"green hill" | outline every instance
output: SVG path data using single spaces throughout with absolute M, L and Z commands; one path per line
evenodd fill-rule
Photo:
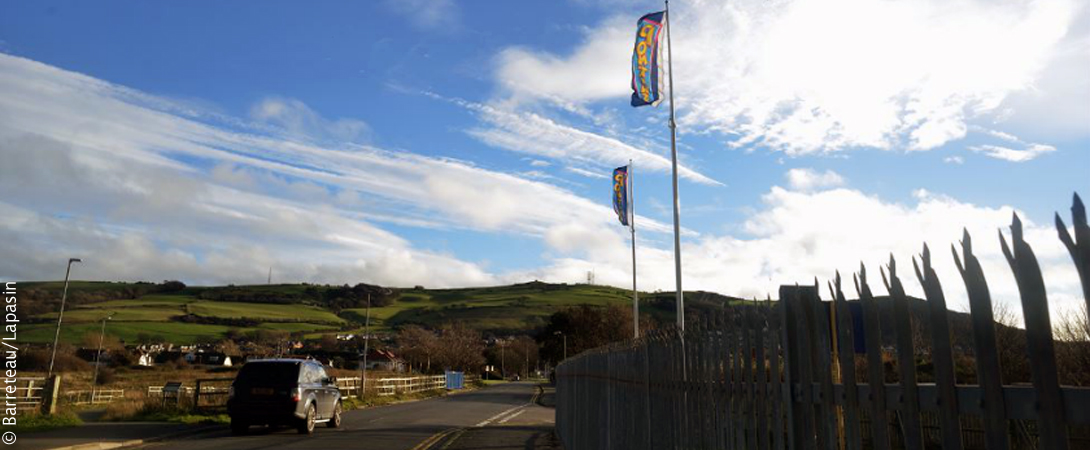
M 87 333 L 97 333 L 103 317 L 113 314 L 106 332 L 129 342 L 150 337 L 181 343 L 221 339 L 230 329 L 246 332 L 258 330 L 280 330 L 312 337 L 331 332 L 360 332 L 366 319 L 366 297 L 372 298 L 371 327 L 376 333 L 392 332 L 401 326 L 413 324 L 431 327 L 456 322 L 487 333 L 512 334 L 530 332 L 543 326 L 550 315 L 562 308 L 586 304 L 596 306 L 631 304 L 631 291 L 605 286 L 555 284 L 536 282 L 494 287 L 451 289 L 388 289 L 370 285 L 328 286 L 302 284 L 206 287 L 167 286 L 163 284 L 141 283 L 73 282 L 69 290 L 69 300 L 62 329 L 62 340 L 78 343 Z M 30 316 L 23 326 L 21 338 L 31 342 L 46 342 L 52 340 L 62 284 L 57 282 L 19 283 L 24 314 L 29 310 Z M 664 323 L 673 321 L 673 294 L 641 293 L 641 311 Z M 738 300 L 710 293 L 687 293 L 689 308 L 715 307 Z

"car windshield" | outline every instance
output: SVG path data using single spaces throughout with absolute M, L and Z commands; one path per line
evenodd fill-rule
M 295 362 L 263 362 L 246 364 L 240 371 L 235 381 L 251 384 L 256 383 L 274 385 L 287 385 L 294 384 L 298 379 L 300 364 Z

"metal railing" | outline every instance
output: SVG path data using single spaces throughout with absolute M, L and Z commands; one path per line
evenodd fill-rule
M 892 322 L 880 320 L 879 308 L 862 267 L 854 279 L 861 306 L 849 309 L 838 274 L 829 285 L 832 301 L 821 301 L 818 286 L 782 286 L 779 300 L 729 307 L 681 332 L 673 328 L 655 331 L 637 339 L 590 350 L 562 363 L 557 370 L 557 431 L 567 450 L 632 449 L 909 449 L 1018 448 L 1065 449 L 1090 447 L 1090 389 L 1060 385 L 1045 287 L 1040 269 L 1016 216 L 1011 228 L 1011 246 L 1001 234 L 1002 249 L 1018 283 L 1024 320 L 1026 349 L 1032 377 L 1032 385 L 1004 385 L 1000 378 L 1000 359 L 990 295 L 967 232 L 954 256 L 970 300 L 971 356 L 975 369 L 975 384 L 956 384 L 949 311 L 926 246 L 913 266 L 924 291 L 930 330 L 928 354 L 933 382 L 919 383 L 917 344 L 913 338 L 913 316 L 893 259 L 881 275 L 893 306 Z M 1090 233 L 1083 204 L 1076 195 L 1073 208 L 1075 239 L 1057 215 L 1057 229 L 1076 265 L 1090 315 Z M 884 354 L 881 329 L 891 327 L 896 353 Z
M 125 398 L 125 391 L 122 389 L 94 389 L 92 390 L 78 390 L 64 391 L 62 397 L 67 405 L 91 405 L 108 404 Z

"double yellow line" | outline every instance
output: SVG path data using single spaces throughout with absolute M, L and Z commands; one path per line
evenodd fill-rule
M 445 450 L 465 432 L 468 428 L 451 428 L 435 434 L 426 439 L 410 450 L 428 450 L 449 436 L 454 436 L 441 448 Z M 526 406 L 534 405 L 539 397 L 543 392 L 543 388 L 537 385 L 537 389 Z
M 410 450 L 427 450 L 448 436 L 456 432 L 460 433 L 465 431 L 461 428 L 451 428 L 435 434 L 431 436 L 414 447 Z

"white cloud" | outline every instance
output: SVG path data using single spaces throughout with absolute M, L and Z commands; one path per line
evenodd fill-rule
M 960 156 L 949 156 L 944 158 L 943 160 L 945 163 L 954 164 L 960 165 L 964 163 L 964 158 Z
M 807 168 L 790 169 L 786 174 L 789 186 L 793 189 L 800 191 L 812 191 L 818 189 L 843 186 L 846 183 L 842 176 L 831 170 L 820 172 Z
M 893 203 L 846 188 L 801 193 L 774 186 L 763 198 L 764 205 L 745 222 L 746 236 L 709 235 L 683 242 L 684 287 L 688 290 L 707 290 L 745 297 L 775 296 L 779 285 L 829 280 L 838 269 L 847 279 L 846 292 L 855 295 L 849 278 L 863 261 L 871 275 L 872 287 L 877 294 L 885 294 L 878 271 L 894 254 L 908 294 L 923 297 L 912 267 L 911 257 L 919 257 L 924 242 L 929 243 L 935 269 L 941 278 L 950 308 L 964 310 L 968 307 L 963 284 L 950 255 L 950 245 L 960 241 L 963 227 L 972 234 L 974 252 L 980 259 L 995 301 L 1010 304 L 1016 312 L 1021 310 L 1016 283 L 999 247 L 996 230 L 1001 229 L 1009 236 L 1012 207 L 983 207 L 921 190 L 914 193 L 915 204 Z M 587 270 L 595 270 L 599 282 L 623 287 L 632 281 L 625 237 L 611 229 L 594 234 L 581 229 L 553 230 L 559 253 L 550 266 L 512 275 L 550 280 L 579 280 Z M 1054 311 L 1082 304 L 1078 275 L 1050 223 L 1035 224 L 1022 213 L 1026 239 L 1033 247 L 1042 266 L 1051 306 Z M 668 246 L 648 246 L 644 241 L 638 249 L 639 288 L 646 290 L 673 290 L 673 255 Z M 829 298 L 823 286 L 822 295 Z
M 229 249 L 248 249 L 239 256 L 257 252 L 262 266 L 277 265 L 280 273 L 301 277 L 292 281 L 336 281 L 365 280 L 389 284 L 424 280 L 430 285 L 469 285 L 487 283 L 492 276 L 471 262 L 415 248 L 413 244 L 374 225 L 374 221 L 439 228 L 460 228 L 541 236 L 557 225 L 572 222 L 605 224 L 612 220 L 612 210 L 553 185 L 479 168 L 463 162 L 355 145 L 319 146 L 234 119 L 217 117 L 95 79 L 17 57 L 0 55 L 0 148 L 5 160 L 0 188 L 10 209 L 24 209 L 21 220 L 5 219 L 0 227 L 17 243 L 3 275 L 15 278 L 52 278 L 45 263 L 70 252 L 109 253 L 118 264 L 100 266 L 102 278 L 179 277 L 152 261 L 166 254 L 185 255 L 177 261 L 193 260 L 188 281 L 218 282 L 246 277 L 252 267 L 229 269 L 212 263 L 220 255 L 229 260 Z M 380 262 L 436 265 L 421 276 L 421 269 L 385 271 L 377 266 Z M 122 247 L 131 244 L 156 251 L 139 251 L 130 258 L 121 257 Z M 667 231 L 669 227 L 645 219 L 645 229 Z M 125 271 L 121 262 L 142 269 Z M 277 111 L 266 111 L 270 117 L 281 117 Z
M 578 167 L 566 166 L 564 170 L 583 176 L 590 178 L 605 179 L 610 179 L 609 175 L 608 175 L 601 171 L 592 171 L 583 169 Z
M 329 141 L 360 142 L 365 142 L 370 134 L 370 127 L 363 121 L 351 119 L 326 120 L 299 100 L 277 97 L 268 97 L 255 104 L 251 109 L 250 114 L 253 119 L 278 127 L 295 139 L 317 139 Z
M 600 135 L 560 123 L 535 113 L 514 111 L 501 106 L 488 105 L 457 99 L 448 99 L 432 93 L 423 93 L 429 97 L 449 101 L 479 114 L 488 126 L 469 130 L 470 135 L 489 145 L 508 150 L 551 159 L 568 165 L 581 164 L 584 171 L 607 171 L 631 161 L 641 170 L 664 173 L 672 171 L 670 159 L 654 152 L 639 148 L 614 138 Z M 698 183 L 710 185 L 722 184 L 680 163 L 678 169 L 679 176 Z
M 982 145 L 969 147 L 969 150 L 980 153 L 993 158 L 1014 162 L 1027 162 L 1047 153 L 1053 152 L 1057 149 L 1051 146 L 1039 144 L 1030 144 L 1027 148 L 1020 150 L 994 145 Z
M 629 69 L 632 40 L 634 36 L 634 22 L 615 18 L 590 33 L 574 53 L 566 58 L 519 47 L 509 48 L 499 53 L 497 78 L 506 88 L 519 95 L 548 99 L 561 103 L 573 101 L 577 102 L 626 95 L 630 85 L 624 81 L 630 78 Z
M 971 122 L 1001 118 L 1007 108 L 1045 109 L 1041 103 L 1060 101 L 1080 110 L 1074 117 L 1088 117 L 1085 70 L 1090 57 L 1086 28 L 1067 34 L 1075 20 L 1085 20 L 1087 10 L 1070 0 L 1020 0 L 1012 2 L 967 1 L 963 2 L 854 0 L 832 4 L 797 1 L 774 2 L 747 0 L 727 3 L 709 0 L 689 3 L 671 11 L 676 15 L 673 41 L 676 93 L 683 128 L 718 131 L 737 139 L 735 145 L 758 144 L 796 154 L 870 147 L 888 149 L 927 150 L 964 137 Z M 602 100 L 619 101 L 627 95 L 634 14 L 602 21 L 570 55 L 562 56 L 524 49 L 509 49 L 499 60 L 498 81 L 519 96 L 535 96 L 560 104 Z M 1043 92 L 1047 98 L 1022 98 L 1008 106 L 1006 98 L 1032 92 Z M 1056 92 L 1080 94 L 1057 100 Z M 1088 121 L 1075 122 L 1086 135 Z
M 541 160 L 536 160 L 536 159 L 531 161 L 531 166 L 536 167 L 547 167 L 551 165 L 551 163 L 547 161 Z

